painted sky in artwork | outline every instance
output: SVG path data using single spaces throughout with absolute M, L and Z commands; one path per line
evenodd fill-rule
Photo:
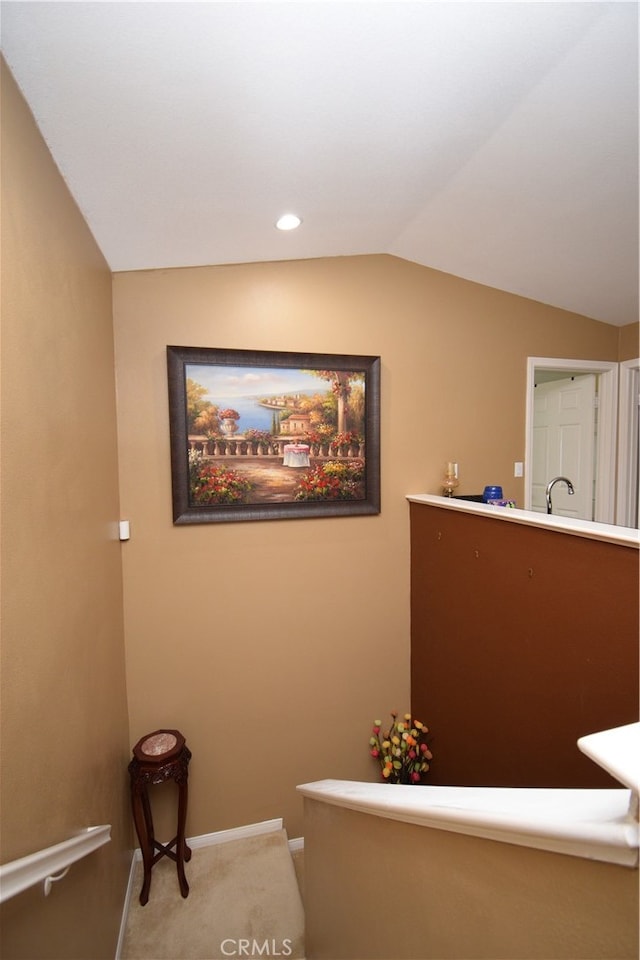
M 305 371 L 292 368 L 268 368 L 202 364 L 186 364 L 186 376 L 207 389 L 208 395 L 204 398 L 213 403 L 222 399 L 227 400 L 244 397 L 259 397 L 300 392 L 325 393 L 330 387 L 329 383 Z

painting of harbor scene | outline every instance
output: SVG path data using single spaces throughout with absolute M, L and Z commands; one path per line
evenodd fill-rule
M 174 523 L 379 513 L 379 358 L 167 347 L 168 358 Z

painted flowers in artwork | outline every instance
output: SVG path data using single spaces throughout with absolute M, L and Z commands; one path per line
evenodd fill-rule
M 199 505 L 234 504 L 246 502 L 247 496 L 252 486 L 250 482 L 236 471 L 207 462 L 200 451 L 190 450 L 188 455 L 189 469 L 189 490 L 191 503 Z
M 345 431 L 336 434 L 332 441 L 333 446 L 337 451 L 343 448 L 347 448 L 353 445 L 358 445 L 363 441 L 359 434 L 353 431 Z
M 429 762 L 433 756 L 429 746 L 429 730 L 420 720 L 414 719 L 409 712 L 399 721 L 397 712 L 391 712 L 392 723 L 386 733 L 382 729 L 382 721 L 375 720 L 369 742 L 370 753 L 379 765 L 383 781 L 398 784 L 419 784 L 429 769 Z
M 351 500 L 361 499 L 365 496 L 364 485 L 364 461 L 358 458 L 354 458 L 348 462 L 331 460 L 320 464 L 316 464 L 312 469 L 304 473 L 294 491 L 294 501 L 304 501 Z

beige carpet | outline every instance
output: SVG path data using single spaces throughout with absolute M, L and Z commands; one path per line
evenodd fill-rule
M 245 839 L 194 849 L 191 861 L 184 866 L 190 889 L 189 896 L 184 900 L 179 893 L 175 864 L 165 857 L 153 867 L 149 903 L 141 908 L 138 898 L 142 882 L 142 863 L 137 864 L 134 889 L 121 956 L 123 960 L 227 960 L 234 957 L 253 958 L 277 957 L 301 960 L 304 956 L 304 913 L 294 866 L 288 847 L 286 832 L 281 830 Z

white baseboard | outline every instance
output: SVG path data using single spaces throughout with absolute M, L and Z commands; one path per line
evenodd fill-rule
M 283 821 L 281 817 L 270 820 L 215 832 L 187 839 L 188 845 L 194 849 L 259 835 L 283 830 Z
M 277 818 L 270 820 L 188 838 L 187 843 L 192 849 L 196 849 L 263 834 L 283 830 L 283 818 Z M 130 904 L 134 893 L 133 884 L 136 864 L 142 859 L 140 848 L 136 848 L 132 854 L 128 883 L 124 903 L 116 952 L 114 960 L 120 960 Z M 304 848 L 304 838 L 300 837 L 287 841 L 290 852 L 298 851 Z
M 133 886 L 135 870 L 137 859 L 141 859 L 140 849 L 132 851 L 128 882 L 124 901 L 116 950 L 115 960 L 120 960 L 121 954 L 126 928 L 129 909 L 133 894 Z M 136 853 L 139 855 L 136 859 Z

